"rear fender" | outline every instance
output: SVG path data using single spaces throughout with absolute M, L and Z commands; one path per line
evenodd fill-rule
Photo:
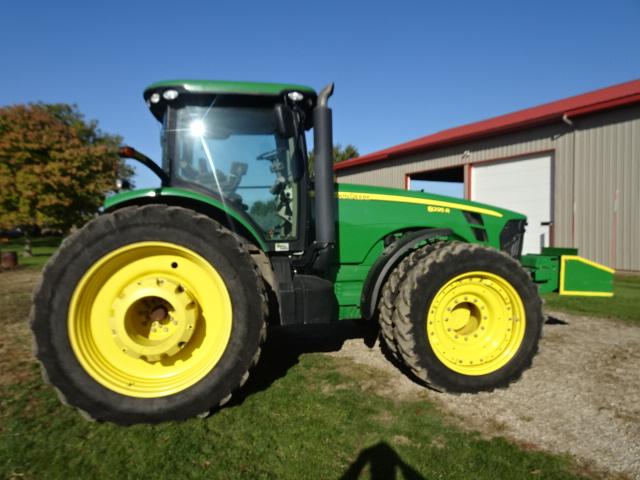
M 104 206 L 104 211 L 109 212 L 133 205 L 162 204 L 187 208 L 203 214 L 215 220 L 247 241 L 251 245 L 263 251 L 267 251 L 267 247 L 254 225 L 242 215 L 215 198 L 176 188 L 161 188 L 159 189 L 149 189 L 127 192 L 108 198 Z

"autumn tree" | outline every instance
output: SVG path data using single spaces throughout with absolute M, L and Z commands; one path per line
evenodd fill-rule
M 118 156 L 118 148 L 122 138 L 101 132 L 96 121 L 86 121 L 76 106 L 64 104 L 38 104 L 8 106 L 0 108 L 0 228 L 22 227 L 27 233 L 35 227 L 44 227 L 65 231 L 86 221 L 94 215 L 108 192 L 114 189 L 117 177 L 128 179 L 133 173 Z

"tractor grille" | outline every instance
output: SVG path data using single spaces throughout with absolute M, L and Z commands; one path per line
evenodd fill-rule
M 500 235 L 500 246 L 501 250 L 516 259 L 520 258 L 522 252 L 524 231 L 525 233 L 526 220 L 509 220 L 505 225 Z

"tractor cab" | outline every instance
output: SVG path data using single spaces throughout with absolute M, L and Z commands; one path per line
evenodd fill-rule
M 163 186 L 177 187 L 200 193 L 218 200 L 252 226 L 267 244 L 304 245 L 306 208 L 303 199 L 307 197 L 307 158 L 304 132 L 311 127 L 312 110 L 316 101 L 316 92 L 304 86 L 227 82 L 177 82 L 155 83 L 145 91 L 144 97 L 152 113 L 161 123 Z

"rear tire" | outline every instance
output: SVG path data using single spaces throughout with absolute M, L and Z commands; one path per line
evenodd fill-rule
M 232 233 L 210 218 L 180 207 L 151 205 L 142 207 L 129 207 L 98 217 L 66 240 L 44 269 L 42 281 L 34 293 L 31 322 L 39 360 L 49 380 L 66 402 L 93 418 L 123 424 L 180 420 L 208 413 L 212 408 L 227 401 L 235 389 L 246 381 L 249 368 L 256 363 L 265 334 L 266 306 L 265 287 L 254 263 L 240 241 Z
M 400 355 L 406 366 L 421 380 L 437 389 L 453 392 L 470 392 L 487 391 L 506 386 L 519 378 L 530 365 L 537 351 L 543 323 L 541 302 L 536 288 L 527 272 L 512 258 L 497 250 L 472 244 L 452 243 L 439 248 L 419 260 L 408 273 L 396 298 L 393 317 L 394 333 Z

